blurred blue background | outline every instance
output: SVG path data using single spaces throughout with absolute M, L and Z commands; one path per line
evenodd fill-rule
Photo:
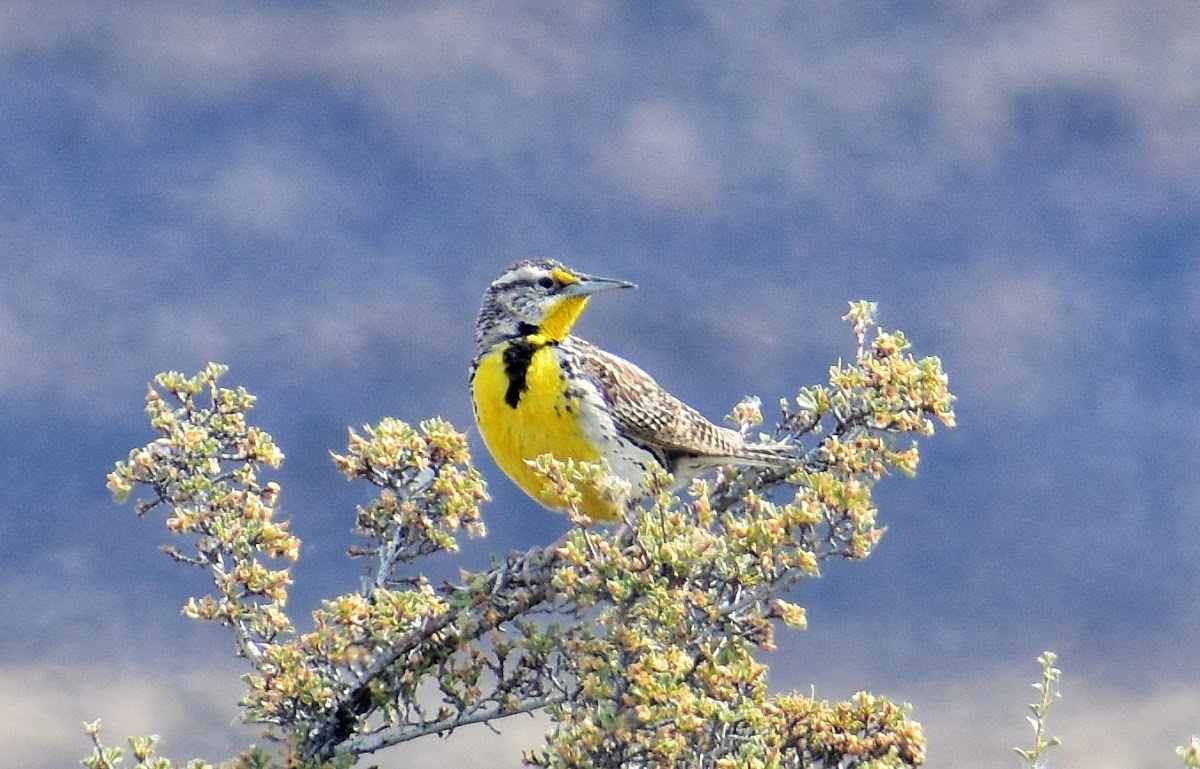
M 113 743 L 129 732 L 160 732 L 168 756 L 223 759 L 257 733 L 235 723 L 240 667 L 222 630 L 185 621 L 178 608 L 206 579 L 156 553 L 166 530 L 110 503 L 103 479 L 112 462 L 152 437 L 140 411 L 147 381 L 161 369 L 192 371 L 214 359 L 261 399 L 255 416 L 284 449 L 282 510 L 304 542 L 291 609 L 302 620 L 322 597 L 353 588 L 361 566 L 346 560 L 355 505 L 368 497 L 333 471 L 327 452 L 345 447 L 345 429 L 391 415 L 411 421 L 440 413 L 465 429 L 472 423 L 465 389 L 478 296 L 506 264 L 526 256 L 552 256 L 591 273 L 637 281 L 641 289 L 594 301 L 578 333 L 631 359 L 714 419 L 750 392 L 772 405 L 854 350 L 842 316 L 848 299 L 877 300 L 883 325 L 905 329 L 919 353 L 941 356 L 958 397 L 959 428 L 925 441 L 919 477 L 887 479 L 877 494 L 888 535 L 867 562 L 833 565 L 794 596 L 809 608 L 810 630 L 783 635 L 770 661 L 773 686 L 841 698 L 863 688 L 913 702 L 930 738 L 930 767 L 1014 767 L 1038 652 L 1058 650 L 1066 693 L 1050 724 L 1066 741 L 1056 766 L 1175 767 L 1174 748 L 1200 729 L 1200 543 L 1198 539 L 1200 272 L 1200 7 L 1193 2 L 1070 1 L 897 4 L 499 2 L 233 3 L 11 0 L 0 15 L 0 439 L 4 496 L 0 524 L 0 739 L 19 766 L 70 766 L 88 747 L 78 722 L 103 716 Z M 567 525 L 515 492 L 474 437 L 495 501 L 486 511 L 491 535 L 436 568 L 481 567 L 491 553 L 551 542 Z M 481 727 L 380 755 L 382 766 L 512 766 L 546 723 L 518 718 L 497 737 Z

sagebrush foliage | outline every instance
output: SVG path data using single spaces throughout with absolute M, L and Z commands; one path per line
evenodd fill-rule
M 893 470 L 911 476 L 919 460 L 915 438 L 954 424 L 953 398 L 938 359 L 913 357 L 903 334 L 883 332 L 873 324 L 874 305 L 860 301 L 847 313 L 858 344 L 853 360 L 831 366 L 828 384 L 805 388 L 783 407 L 773 438 L 796 445 L 796 465 L 789 472 L 729 468 L 675 496 L 668 476 L 654 477 L 650 498 L 631 502 L 624 527 L 597 531 L 577 508 L 568 513 L 579 525 L 558 545 L 495 561 L 487 571 L 463 572 L 459 585 L 434 585 L 419 573 L 420 557 L 457 550 L 458 532 L 484 536 L 485 483 L 472 465 L 465 436 L 441 419 L 410 425 L 393 418 L 351 434 L 347 452 L 332 459 L 345 476 L 378 486 L 377 498 L 357 512 L 357 530 L 364 540 L 351 551 L 369 564 L 359 590 L 326 601 L 313 614 L 313 630 L 299 633 L 285 610 L 291 567 L 301 543 L 275 517 L 280 487 L 258 481 L 262 467 L 277 468 L 284 457 L 267 434 L 246 420 L 253 396 L 218 386 L 226 367 L 212 364 L 195 376 L 159 374 L 146 401 L 158 439 L 136 450 L 109 475 L 109 487 L 120 502 L 139 486 L 151 492 L 137 513 L 167 507 L 169 529 L 190 540 L 194 554 L 168 549 L 175 559 L 207 569 L 215 590 L 184 607 L 188 616 L 229 626 L 250 668 L 241 712 L 283 745 L 278 756 L 255 749 L 225 764 L 231 767 L 348 765 L 361 755 L 412 739 L 536 710 L 549 712 L 553 726 L 543 745 L 526 751 L 525 763 L 543 767 L 912 767 L 924 762 L 924 738 L 905 707 L 866 693 L 834 704 L 798 694 L 771 694 L 758 651 L 772 648 L 777 626 L 805 627 L 805 610 L 782 596 L 800 580 L 818 575 L 824 561 L 867 557 L 882 535 L 871 493 L 875 483 Z M 604 467 L 540 458 L 532 463 L 563 498 L 578 500 L 577 483 L 600 483 L 618 500 L 629 497 L 629 484 L 608 476 Z M 118 764 L 119 749 L 104 747 L 93 724 L 94 754 L 84 762 L 95 769 Z M 737 406 L 730 418 L 747 432 L 762 420 L 756 399 Z M 141 765 L 169 767 L 144 740 L 134 752 Z

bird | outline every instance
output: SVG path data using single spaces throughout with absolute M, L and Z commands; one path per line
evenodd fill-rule
M 638 366 L 570 333 L 594 294 L 637 287 L 631 282 L 585 274 L 552 259 L 526 259 L 512 264 L 489 285 L 483 296 L 476 323 L 476 354 L 471 365 L 469 383 L 476 423 L 485 445 L 498 466 L 521 490 L 546 508 L 563 511 L 568 505 L 527 462 L 547 453 L 559 461 L 592 462 L 605 459 L 611 474 L 630 483 L 634 499 L 645 492 L 645 475 L 654 465 L 672 473 L 678 487 L 709 469 L 729 465 L 787 468 L 792 462 L 790 445 L 782 443 L 752 443 L 738 431 L 715 424 L 666 390 Z M 597 488 L 580 486 L 579 510 L 593 521 L 610 523 L 622 520 L 625 511 Z

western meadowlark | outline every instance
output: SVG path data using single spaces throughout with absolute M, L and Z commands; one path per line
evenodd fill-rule
M 547 508 L 563 509 L 566 505 L 525 462 L 547 453 L 560 460 L 592 462 L 605 458 L 612 473 L 638 488 L 653 463 L 671 472 L 680 483 L 708 469 L 729 464 L 788 467 L 790 447 L 780 443 L 749 444 L 738 431 L 716 425 L 664 389 L 642 369 L 569 333 L 593 294 L 607 290 L 636 287 L 632 283 L 583 274 L 550 259 L 517 262 L 491 283 L 483 297 L 476 328 L 477 351 L 471 369 L 470 384 L 476 421 L 488 449 L 501 469 L 526 493 Z M 582 488 L 580 509 L 595 521 L 618 521 L 622 513 L 595 488 Z

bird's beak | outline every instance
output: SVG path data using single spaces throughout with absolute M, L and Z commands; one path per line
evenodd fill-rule
M 576 282 L 567 282 L 557 293 L 561 296 L 571 297 L 576 296 L 585 296 L 604 291 L 625 288 L 637 288 L 636 284 L 626 281 L 580 274 L 576 274 L 571 277 L 577 278 Z

